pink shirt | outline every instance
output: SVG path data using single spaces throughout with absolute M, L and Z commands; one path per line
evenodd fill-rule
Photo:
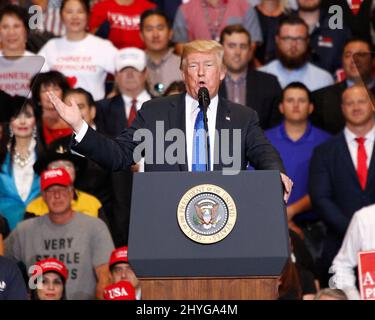
M 244 22 L 244 16 L 250 8 L 250 5 L 247 0 L 222 0 L 217 7 L 213 7 L 204 0 L 190 0 L 189 2 L 181 5 L 177 12 L 174 24 L 174 40 L 177 42 L 185 42 L 197 39 L 214 39 L 218 40 L 221 31 L 225 26 L 238 23 L 241 24 Z M 214 25 L 216 21 L 219 25 Z

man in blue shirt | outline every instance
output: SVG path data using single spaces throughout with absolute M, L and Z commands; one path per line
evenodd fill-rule
M 311 211 L 312 207 L 310 197 L 308 193 L 308 171 L 310 159 L 314 148 L 318 145 L 327 140 L 330 136 L 328 133 L 311 125 L 308 118 L 313 110 L 313 106 L 310 92 L 305 85 L 299 82 L 291 82 L 283 91 L 282 100 L 279 106 L 280 111 L 284 117 L 284 121 L 280 125 L 266 131 L 265 133 L 270 142 L 278 151 L 282 159 L 288 175 L 293 179 L 294 183 L 293 191 L 287 205 L 287 212 L 289 224 L 289 228 L 295 231 L 305 238 L 306 244 L 314 259 L 319 256 L 321 249 L 321 240 L 324 229 L 316 213 Z
M 17 265 L 7 258 L 0 256 L 0 300 L 27 300 L 28 298 L 25 283 L 20 270 Z

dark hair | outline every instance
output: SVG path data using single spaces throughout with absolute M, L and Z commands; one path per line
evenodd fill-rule
M 230 35 L 234 33 L 242 33 L 247 35 L 250 44 L 251 42 L 251 36 L 248 30 L 243 27 L 243 25 L 239 24 L 232 24 L 234 25 L 229 25 L 224 28 L 221 32 L 220 37 L 220 43 L 223 44 L 225 35 Z
M 49 273 L 53 273 L 59 276 L 63 284 L 63 289 L 62 296 L 60 300 L 66 300 L 66 283 L 64 279 L 58 272 L 52 271 L 49 271 L 44 273 L 44 274 Z M 30 290 L 31 298 L 31 300 L 40 300 L 39 295 L 38 297 L 37 289 L 32 289 L 34 290 Z
M 40 73 L 35 75 L 31 80 L 30 85 L 32 93 L 32 98 L 35 105 L 39 106 L 40 104 L 40 92 L 42 85 L 48 86 L 49 85 L 55 85 L 61 88 L 64 94 L 70 87 L 64 75 L 61 73 L 57 71 L 48 71 L 50 72 Z
M 280 277 L 280 281 L 281 283 L 278 289 L 279 296 L 279 300 L 290 299 L 298 300 L 302 300 L 303 294 L 301 279 L 296 265 L 292 262 L 291 258 L 288 258 L 287 262 Z
M 300 82 L 291 82 L 283 89 L 282 94 L 282 99 L 281 99 L 283 102 L 285 93 L 288 89 L 300 89 L 306 92 L 306 93 L 308 97 L 310 103 L 312 100 L 312 96 L 310 91 L 305 84 L 304 84 Z
M 80 2 L 84 9 L 87 15 L 91 14 L 90 13 L 90 1 L 86 0 L 76 0 Z M 62 0 L 60 8 L 60 15 L 62 15 L 63 10 L 68 1 L 72 1 L 70 0 Z
M 164 93 L 163 96 L 168 96 L 170 93 L 174 91 L 179 91 L 177 92 L 182 93 L 186 92 L 186 87 L 184 82 L 182 81 L 173 81 L 168 87 Z
M 305 21 L 303 19 L 296 15 L 287 15 L 281 18 L 278 25 L 276 34 L 279 35 L 281 30 L 282 26 L 287 25 L 301 25 L 305 26 L 307 35 L 309 35 L 309 28 Z
M 0 9 L 0 21 L 6 16 L 12 15 L 16 16 L 19 20 L 21 20 L 27 32 L 29 31 L 29 23 L 28 25 L 29 16 L 26 9 L 17 5 L 9 4 L 7 5 L 6 5 Z
M 352 37 L 346 41 L 343 47 L 343 51 L 344 51 L 347 45 L 354 42 L 361 42 L 367 44 L 368 48 L 369 48 L 369 52 L 373 50 L 373 48 L 372 43 L 368 40 L 362 37 Z
M 88 104 L 91 109 L 92 106 L 96 106 L 95 103 L 94 99 L 91 93 L 86 90 L 82 88 L 74 88 L 72 89 L 68 89 L 64 94 L 64 100 L 65 98 L 65 97 L 71 94 L 81 94 L 85 96 L 87 104 Z
M 168 29 L 171 29 L 172 26 L 171 25 L 170 19 L 168 17 L 165 12 L 157 8 L 153 8 L 155 9 L 150 9 L 143 12 L 140 17 L 140 30 L 142 31 L 144 27 L 144 22 L 146 18 L 153 15 L 157 15 L 165 19 Z
M 25 112 L 27 107 L 29 106 L 32 108 L 36 122 L 37 133 L 36 137 L 37 147 L 37 158 L 43 153 L 46 148 L 46 144 L 43 137 L 42 131 L 41 118 L 41 114 L 40 109 L 36 107 L 32 100 L 17 96 L 18 97 L 13 97 L 14 101 L 14 107 L 10 116 L 11 120 L 17 117 L 21 114 Z M 12 164 L 15 150 L 15 145 L 16 141 L 15 137 L 10 135 L 9 128 L 3 127 L 3 133 L 2 142 L 0 146 L 0 166 L 4 163 L 7 153 L 10 152 L 11 159 L 10 163 L 9 172 L 12 168 Z M 7 149 L 9 145 L 9 150 Z

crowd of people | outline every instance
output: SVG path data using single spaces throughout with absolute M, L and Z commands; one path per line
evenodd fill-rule
M 226 72 L 217 91 L 220 97 L 255 110 L 266 137 L 280 155 L 287 174 L 295 184 L 286 208 L 292 253 L 279 280 L 279 299 L 359 299 L 356 268 L 358 252 L 375 250 L 375 217 L 375 161 L 372 157 L 375 138 L 374 108 L 372 94 L 375 89 L 373 47 L 375 40 L 375 0 L 192 0 L 188 1 L 107 0 L 15 1 L 0 1 L 0 284 L 7 283 L 6 291 L 0 285 L 0 299 L 62 300 L 67 299 L 142 299 L 140 283 L 129 264 L 127 252 L 133 173 L 145 171 L 144 158 L 126 170 L 113 172 L 70 150 L 73 129 L 59 115 L 50 98 L 51 91 L 66 104 L 76 103 L 85 122 L 92 129 L 112 139 L 131 126 L 143 104 L 151 100 L 186 92 L 184 73 L 180 70 L 184 44 L 194 40 L 215 40 L 223 49 L 223 62 Z M 342 6 L 342 28 L 332 28 L 330 5 Z M 31 28 L 28 8 L 33 5 L 40 6 L 43 22 Z M 30 288 L 30 277 L 35 286 Z

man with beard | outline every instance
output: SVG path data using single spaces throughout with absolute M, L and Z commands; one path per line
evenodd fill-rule
M 342 66 L 340 57 L 345 44 L 351 37 L 350 29 L 344 25 L 342 29 L 331 29 L 329 26 L 329 21 L 332 15 L 328 12 L 328 8 L 322 8 L 321 4 L 322 0 L 298 0 L 298 9 L 296 13 L 299 17 L 303 19 L 309 27 L 310 41 L 310 45 L 312 50 L 311 61 L 316 65 L 328 71 L 332 74 Z
M 307 24 L 299 16 L 288 16 L 281 20 L 276 37 L 276 49 L 277 59 L 258 69 L 273 74 L 278 77 L 279 82 L 283 88 L 292 82 L 299 81 L 306 85 L 310 91 L 316 90 L 334 83 L 333 77 L 326 71 L 308 62 L 310 54 L 308 45 L 309 41 L 308 28 Z
M 251 37 L 248 31 L 241 25 L 237 24 L 235 25 L 230 25 L 224 28 L 221 34 L 220 41 L 224 48 L 224 63 L 227 69 L 226 75 L 220 86 L 219 93 L 224 97 L 232 101 L 255 109 L 258 113 L 260 126 L 264 129 L 272 127 L 281 121 L 281 115 L 278 109 L 278 105 L 281 95 L 281 88 L 276 77 L 267 73 L 255 70 L 252 65 L 254 49 L 251 46 Z

